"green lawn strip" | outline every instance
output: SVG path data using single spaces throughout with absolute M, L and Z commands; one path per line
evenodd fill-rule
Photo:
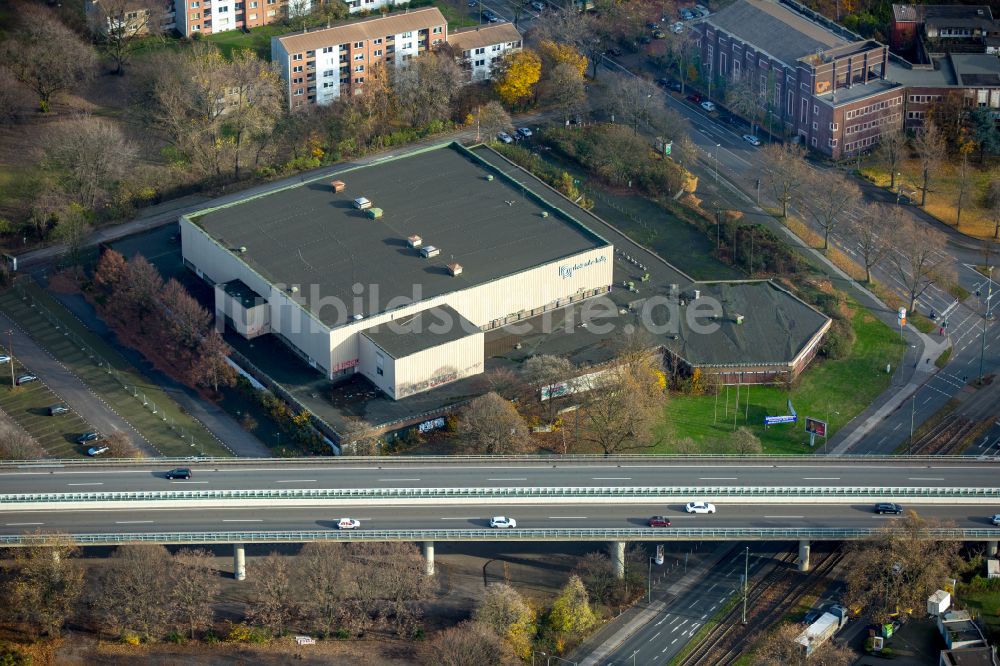
M 62 325 L 58 328 L 35 308 L 30 307 L 16 292 L 10 291 L 0 296 L 0 306 L 38 342 L 104 399 L 123 418 L 166 456 L 183 456 L 203 453 L 207 455 L 231 455 L 202 424 L 183 411 L 163 389 L 150 381 L 99 336 L 88 329 L 58 302 L 36 285 L 30 283 L 25 288 L 32 298 Z M 98 357 L 108 366 L 98 366 Z
M 255 52 L 259 57 L 267 61 L 271 61 L 271 38 L 296 32 L 291 27 L 279 24 L 272 24 L 251 29 L 249 33 L 245 33 L 239 30 L 232 30 L 201 37 L 201 39 L 214 43 L 228 59 L 234 51 L 244 49 L 248 49 Z
M 947 291 L 959 301 L 963 301 L 968 298 L 971 294 L 970 292 L 959 284 L 955 283 L 949 283 L 946 288 Z
M 741 595 L 733 594 L 731 598 L 710 618 L 693 634 L 685 646 L 670 662 L 670 664 L 679 664 L 705 640 L 709 634 L 733 608 L 743 600 Z
M 985 626 L 988 636 L 992 642 L 1000 641 L 1000 590 L 972 590 L 969 586 L 963 585 L 959 591 L 959 598 L 964 606 L 971 610 L 975 610 Z
M 913 324 L 918 330 L 926 334 L 930 334 L 935 333 L 939 327 L 936 323 L 924 315 L 917 313 L 908 313 L 907 318 L 908 322 Z
M 443 2 L 433 3 L 441 12 L 448 24 L 449 32 L 459 28 L 476 26 L 480 22 L 452 6 Z
M 920 425 L 913 433 L 912 437 L 913 441 L 919 441 L 925 434 L 929 432 L 939 424 L 957 408 L 961 403 L 955 398 L 951 398 L 934 414 Z M 894 451 L 894 454 L 903 454 L 908 452 L 911 443 L 908 439 L 901 442 Z
M 953 349 L 951 346 L 942 352 L 935 361 L 935 365 L 939 368 L 944 368 L 947 364 L 950 359 Z
M 857 339 L 849 357 L 841 360 L 815 359 L 790 392 L 781 386 L 739 386 L 740 408 L 736 408 L 737 387 L 721 388 L 718 395 L 674 395 L 668 402 L 657 433 L 663 442 L 657 451 L 670 452 L 672 442 L 687 437 L 706 445 L 729 438 L 735 427 L 747 426 L 760 438 L 766 454 L 809 453 L 808 434 L 803 432 L 803 418 L 809 416 L 827 421 L 830 436 L 869 406 L 873 400 L 889 386 L 891 376 L 885 373 L 886 364 L 897 367 L 905 351 L 905 345 L 894 330 L 882 323 L 853 301 L 849 301 L 852 312 L 852 322 Z M 786 414 L 789 397 L 799 417 L 799 423 L 775 425 L 765 429 L 763 422 L 765 416 Z M 817 450 L 823 445 L 823 439 L 817 439 Z
M 50 405 L 61 404 L 62 400 L 41 381 L 33 382 L 15 388 L 11 386 L 8 374 L 10 368 L 5 363 L 0 369 L 0 408 L 13 420 L 32 436 L 51 457 L 62 458 L 85 456 L 85 449 L 74 442 L 79 435 L 93 429 L 84 419 L 74 412 L 56 416 L 49 416 L 47 409 Z M 15 376 L 33 371 L 17 363 L 15 367 Z

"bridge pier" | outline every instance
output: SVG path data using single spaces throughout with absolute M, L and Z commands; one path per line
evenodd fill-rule
M 623 579 L 625 575 L 625 542 L 611 542 L 609 549 L 611 557 L 612 565 L 615 577 L 619 579 Z
M 810 553 L 811 547 L 809 539 L 800 539 L 799 544 L 799 558 L 798 567 L 799 571 L 806 572 L 810 570 Z
M 423 553 L 425 560 L 425 575 L 430 576 L 435 575 L 434 548 L 434 541 L 423 541 Z
M 998 552 L 998 540 L 990 540 L 986 542 L 986 557 L 996 557 Z
M 244 545 L 239 543 L 234 545 L 234 555 L 233 574 L 235 580 L 245 580 L 246 576 L 245 555 L 245 549 Z

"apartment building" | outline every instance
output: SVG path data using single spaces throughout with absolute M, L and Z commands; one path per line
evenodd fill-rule
M 315 4 L 322 0 L 176 0 L 176 29 L 183 35 L 189 37 L 196 33 L 211 34 L 232 30 L 258 27 L 272 23 L 285 18 L 309 13 Z
M 458 63 L 467 74 L 469 82 L 491 80 L 494 67 L 507 53 L 516 52 L 522 50 L 522 36 L 511 23 L 503 22 L 461 29 L 454 32 L 449 36 L 448 41 L 454 52 Z
M 701 55 L 702 79 L 720 93 L 735 79 L 750 80 L 759 91 L 762 108 L 766 108 L 769 123 L 776 132 L 780 128 L 806 146 L 835 158 L 877 143 L 879 135 L 888 128 L 899 127 L 902 121 L 903 89 L 899 84 L 887 80 L 888 48 L 872 40 L 850 41 L 782 4 L 769 0 L 739 0 L 694 26 Z
M 271 38 L 272 61 L 277 63 L 282 79 L 287 82 L 289 106 L 292 110 L 330 103 L 342 97 L 359 93 L 373 68 L 379 65 L 398 68 L 425 51 L 444 44 L 448 38 L 446 20 L 436 6 L 299 33 Z

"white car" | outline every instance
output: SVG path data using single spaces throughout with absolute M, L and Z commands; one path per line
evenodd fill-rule
M 686 513 L 709 514 L 714 514 L 716 511 L 716 507 L 712 503 L 701 501 L 696 501 L 686 504 Z
M 1000 514 L 995 514 L 994 516 L 993 514 L 991 521 L 994 526 L 1000 526 Z
M 517 128 L 516 132 L 520 137 L 525 138 L 530 138 L 533 134 L 532 130 L 526 127 Z
M 512 137 L 507 133 L 505 132 L 499 132 L 497 135 L 497 139 L 505 144 L 510 144 L 514 141 Z
M 542 11 L 546 8 L 545 7 L 544 3 L 538 0 L 533 0 L 535 1 L 531 2 L 531 6 L 537 11 Z
M 356 519 L 348 518 L 341 518 L 337 524 L 338 529 L 346 530 L 353 529 L 360 527 L 360 521 Z
M 702 102 L 700 106 L 707 112 L 712 112 L 716 111 L 716 107 L 713 102 L 707 100 Z
M 761 144 L 760 140 L 756 136 L 749 134 L 742 135 L 743 140 L 750 144 L 754 146 L 760 146 Z
M 673 33 L 678 34 L 682 33 L 684 29 L 684 24 L 681 22 L 676 22 L 670 28 Z
M 516 528 L 517 524 L 515 519 L 501 516 L 495 516 L 490 519 L 490 528 Z
M 0 355 L 0 363 L 7 363 L 11 361 L 11 357 L 8 355 Z
M 101 446 L 90 447 L 87 452 L 89 456 L 96 456 L 101 455 L 105 453 L 109 450 L 108 446 L 101 445 Z

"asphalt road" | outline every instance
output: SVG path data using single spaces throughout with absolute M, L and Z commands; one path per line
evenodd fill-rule
M 876 463 L 860 459 L 855 462 L 825 461 L 779 464 L 746 462 L 725 464 L 686 463 L 675 461 L 611 464 L 536 463 L 434 464 L 407 463 L 402 467 L 380 469 L 376 463 L 314 464 L 269 464 L 262 460 L 259 465 L 190 464 L 193 474 L 190 480 L 167 480 L 162 476 L 172 465 L 151 463 L 116 467 L 91 464 L 62 467 L 37 466 L 5 467 L 0 472 L 0 491 L 4 494 L 54 492 L 245 489 L 428 488 L 482 487 L 491 488 L 530 487 L 610 487 L 667 486 L 714 487 L 722 486 L 915 487 L 995 487 L 1000 462 Z

